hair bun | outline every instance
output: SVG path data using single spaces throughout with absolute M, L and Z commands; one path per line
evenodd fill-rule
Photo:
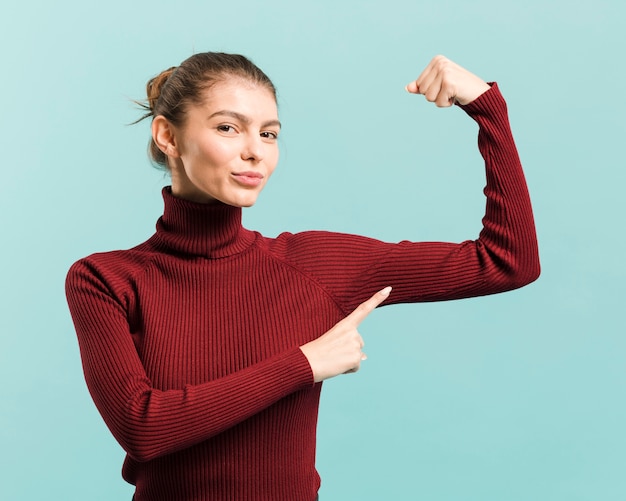
M 148 105 L 151 111 L 154 111 L 158 100 L 161 94 L 161 91 L 168 79 L 176 69 L 177 67 L 174 66 L 167 69 L 148 81 L 146 88 L 147 97 Z

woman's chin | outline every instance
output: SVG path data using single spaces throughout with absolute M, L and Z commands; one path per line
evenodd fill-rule
M 220 201 L 226 204 L 237 207 L 243 208 L 252 207 L 256 202 L 258 198 L 258 193 L 247 193 L 238 196 L 226 197 Z

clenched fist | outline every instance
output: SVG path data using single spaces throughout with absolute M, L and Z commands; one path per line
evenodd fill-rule
M 433 58 L 417 79 L 406 86 L 406 90 L 411 93 L 424 95 L 427 100 L 434 103 L 439 107 L 449 107 L 456 103 L 463 105 L 469 104 L 491 87 L 480 78 L 443 56 L 439 55 Z

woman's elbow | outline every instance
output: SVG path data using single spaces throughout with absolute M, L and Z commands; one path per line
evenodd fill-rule
M 115 439 L 129 457 L 138 462 L 145 462 L 153 460 L 163 454 L 162 444 L 157 443 L 144 433 L 137 432 L 136 427 L 127 425 L 113 432 Z
M 123 449 L 129 457 L 136 461 L 141 463 L 150 461 L 156 459 L 162 454 L 157 448 L 144 444 L 130 443 L 126 442 L 128 443 L 121 444 Z
M 507 290 L 512 290 L 520 288 L 530 284 L 538 279 L 541 273 L 541 265 L 538 256 L 530 260 L 526 261 L 511 269 L 508 274 L 508 283 Z

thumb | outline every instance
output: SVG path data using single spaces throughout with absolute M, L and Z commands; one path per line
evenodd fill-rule
M 419 93 L 419 88 L 416 81 L 411 81 L 410 83 L 405 86 L 406 91 L 410 93 L 417 94 Z
M 391 294 L 392 287 L 388 286 L 375 294 L 370 298 L 362 303 L 349 315 L 344 319 L 352 322 L 357 326 L 379 305 Z

